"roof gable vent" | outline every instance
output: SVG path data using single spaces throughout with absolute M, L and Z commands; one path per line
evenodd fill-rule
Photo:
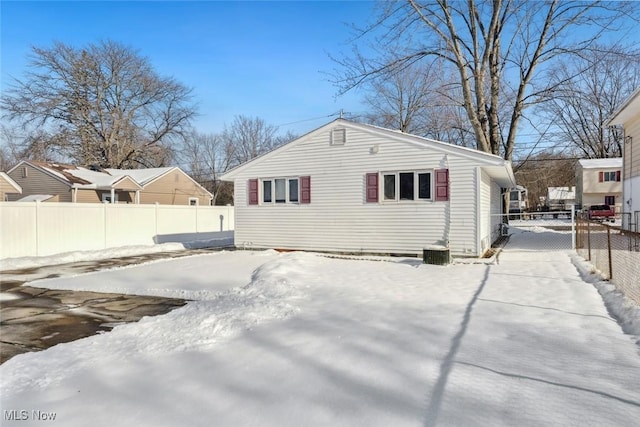
M 332 130 L 331 137 L 331 145 L 345 145 L 346 141 L 346 129 L 344 128 L 337 128 Z

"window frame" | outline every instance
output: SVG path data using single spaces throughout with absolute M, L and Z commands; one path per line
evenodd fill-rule
M 619 172 L 617 171 L 604 171 L 603 174 L 603 182 L 619 182 L 618 180 Z
M 383 203 L 412 203 L 431 202 L 435 201 L 434 190 L 434 170 L 428 169 L 419 169 L 415 170 L 408 170 L 388 171 L 380 172 L 379 200 Z M 413 174 L 413 199 L 401 198 L 401 174 Z M 420 175 L 429 175 L 429 198 L 420 197 Z M 387 177 L 394 176 L 394 198 L 387 198 Z
M 259 179 L 260 184 L 259 187 L 259 204 L 267 206 L 286 205 L 299 205 L 301 197 L 300 182 L 300 176 L 289 176 L 287 177 L 279 177 L 263 178 Z M 284 200 L 280 199 L 276 199 L 276 181 L 284 181 L 284 192 L 285 196 Z M 292 200 L 291 195 L 291 181 L 297 181 L 297 200 Z M 265 183 L 270 182 L 270 200 L 265 202 Z

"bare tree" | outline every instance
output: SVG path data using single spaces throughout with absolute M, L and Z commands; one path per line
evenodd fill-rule
M 620 105 L 640 86 L 640 51 L 632 51 L 616 46 L 607 46 L 597 45 L 583 54 L 557 64 L 550 72 L 550 79 L 555 85 L 550 101 L 540 105 L 539 110 L 556 130 L 553 138 L 558 144 L 571 146 L 579 157 L 594 158 L 622 157 L 622 135 L 606 126 L 606 122 Z
M 192 91 L 172 78 L 161 77 L 153 69 L 149 61 L 130 48 L 113 41 L 107 41 L 80 48 L 56 42 L 49 48 L 33 48 L 29 68 L 23 80 L 16 79 L 1 101 L 7 119 L 18 121 L 25 129 L 44 129 L 50 136 L 50 142 L 70 159 L 80 164 L 94 164 L 103 167 L 126 168 L 157 166 L 165 164 L 171 156 L 171 139 L 184 133 L 195 113 L 195 108 L 190 102 Z
M 426 115 L 428 106 L 434 104 L 440 82 L 435 79 L 430 69 L 424 70 L 420 67 L 413 65 L 396 73 L 388 74 L 382 74 L 368 82 L 365 100 L 371 110 L 368 119 L 371 123 L 413 134 L 424 135 L 427 131 L 425 127 L 427 119 Z
M 289 130 L 285 134 L 281 134 L 277 135 L 274 139 L 274 148 L 283 145 L 292 141 L 298 138 L 300 136 L 299 135 Z
M 231 203 L 232 199 L 229 193 L 232 188 L 226 183 L 220 181 L 220 176 L 229 169 L 232 155 L 231 146 L 227 145 L 220 135 L 212 134 L 204 134 L 193 131 L 185 137 L 179 155 L 181 162 L 192 178 L 202 185 L 213 194 L 212 204 L 224 204 Z
M 365 103 L 369 105 L 370 111 L 365 118 L 369 123 L 463 146 L 473 145 L 473 130 L 469 125 L 462 105 L 455 99 L 460 99 L 454 85 L 452 85 L 450 75 L 442 61 L 435 61 L 424 66 L 420 64 L 413 64 L 395 73 L 378 75 L 366 83 Z
M 337 61 L 342 68 L 335 81 L 342 89 L 343 93 L 379 75 L 396 73 L 426 58 L 439 57 L 453 65 L 462 103 L 475 137 L 478 149 L 511 159 L 524 111 L 530 106 L 542 101 L 550 91 L 550 82 L 536 78 L 542 65 L 589 47 L 603 33 L 613 29 L 614 22 L 626 22 L 617 18 L 628 18 L 636 6 L 628 2 L 499 0 L 489 1 L 406 0 L 383 2 L 379 19 L 372 25 L 358 34 L 365 41 L 370 33 L 378 36 L 369 50 L 375 53 L 364 55 L 356 46 L 355 53 Z
M 235 166 L 246 162 L 275 148 L 279 142 L 276 137 L 277 127 L 267 124 L 263 119 L 257 118 L 252 118 L 241 115 L 235 117 L 233 123 L 229 126 L 225 126 L 222 137 L 228 148 L 231 158 L 231 165 Z
M 223 134 L 205 134 L 194 131 L 186 136 L 179 151 L 179 160 L 185 170 L 199 183 L 214 195 L 211 203 L 225 205 L 233 202 L 233 184 L 221 181 L 219 177 L 231 168 L 292 140 L 298 137 L 290 131 L 283 135 L 274 135 L 277 128 L 266 124 L 262 119 L 240 116 L 235 118 L 232 127 L 226 127 Z
M 2 156 L 0 166 L 0 170 L 7 170 L 23 159 L 42 161 L 62 161 L 63 157 L 56 150 L 55 138 L 43 129 L 34 129 L 26 133 L 22 130 L 2 124 L 0 127 L 0 151 Z

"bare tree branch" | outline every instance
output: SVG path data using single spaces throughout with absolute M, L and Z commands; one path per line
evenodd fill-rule
M 20 123 L 23 128 L 42 128 L 49 134 L 56 149 L 77 163 L 119 168 L 163 165 L 170 159 L 173 139 L 183 136 L 196 113 L 195 106 L 191 102 L 191 90 L 171 78 L 159 76 L 152 68 L 148 60 L 130 48 L 111 40 L 77 48 L 59 42 L 48 48 L 33 47 L 29 68 L 23 80 L 16 80 L 1 101 L 5 118 Z

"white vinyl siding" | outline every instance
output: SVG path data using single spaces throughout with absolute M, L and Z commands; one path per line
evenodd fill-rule
M 479 252 L 483 253 L 491 247 L 492 243 L 500 237 L 500 224 L 502 221 L 502 205 L 503 201 L 502 190 L 499 185 L 495 184 L 485 171 L 480 171 L 481 176 L 480 193 L 480 245 Z
M 332 138 L 331 129 L 314 133 L 280 149 L 264 161 L 255 162 L 235 176 L 236 225 L 235 240 L 237 246 L 246 245 L 257 248 L 278 248 L 356 252 L 409 253 L 421 254 L 425 245 L 449 241 L 452 253 L 460 255 L 477 255 L 477 163 L 469 155 L 461 156 L 382 137 L 359 129 L 347 128 L 346 133 L 347 144 L 338 149 L 327 142 Z M 450 201 L 426 203 L 366 203 L 366 173 L 377 172 L 383 176 L 384 171 L 420 171 L 449 168 L 450 188 Z M 258 208 L 247 208 L 247 180 L 263 177 L 311 175 L 311 204 L 306 204 L 263 205 Z M 379 150 L 370 149 L 379 143 Z M 379 185 L 384 186 L 381 178 Z
M 620 203 L 617 207 L 620 211 L 633 213 L 640 210 L 640 115 L 625 124 L 625 135 L 629 137 L 623 146 L 623 184 L 624 194 L 619 197 Z

